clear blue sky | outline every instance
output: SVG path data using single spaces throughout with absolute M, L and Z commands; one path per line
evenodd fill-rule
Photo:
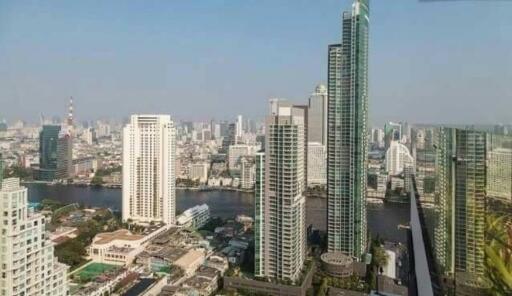
M 76 101 L 76 117 L 81 120 L 108 117 L 124 117 L 131 113 L 155 112 L 166 113 L 181 119 L 233 118 L 237 113 L 258 118 L 266 113 L 268 97 L 282 97 L 304 102 L 317 83 L 326 81 L 327 44 L 339 42 L 341 32 L 340 16 L 343 9 L 350 9 L 350 0 L 207 0 L 131 1 L 0 1 L 0 118 L 37 120 L 40 113 L 63 116 L 68 97 L 72 95 Z M 425 3 L 412 0 L 373 0 L 371 9 L 370 100 L 370 115 L 372 123 L 403 119 L 413 122 L 477 123 L 512 122 L 512 1 L 462 1 Z

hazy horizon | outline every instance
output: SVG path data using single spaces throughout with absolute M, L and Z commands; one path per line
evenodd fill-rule
M 304 104 L 317 84 L 326 82 L 327 45 L 340 42 L 342 11 L 350 9 L 350 0 L 326 0 L 321 3 L 310 1 L 197 1 L 141 2 L 101 1 L 74 2 L 0 1 L 0 119 L 38 121 L 39 115 L 64 117 L 69 96 L 75 99 L 75 116 L 78 121 L 105 118 L 123 118 L 132 113 L 167 113 L 178 119 L 190 120 L 229 119 L 239 114 L 255 119 L 264 117 L 270 97 L 286 98 Z M 512 79 L 512 14 L 512 2 L 498 1 L 481 1 L 421 2 L 404 0 L 374 1 L 371 6 L 370 65 L 370 120 L 372 125 L 401 120 L 418 123 L 474 124 L 512 123 L 512 92 L 509 86 Z

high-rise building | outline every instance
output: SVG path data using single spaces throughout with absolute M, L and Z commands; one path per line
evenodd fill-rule
M 392 141 L 401 141 L 402 137 L 402 125 L 401 123 L 387 122 L 385 125 L 384 129 L 385 139 L 385 148 L 388 149 Z
M 57 125 L 44 125 L 39 135 L 39 167 L 37 177 L 39 180 L 43 180 L 50 181 L 54 180 L 57 167 L 57 150 L 58 140 L 61 127 Z
M 309 99 L 308 112 L 308 142 L 315 142 L 320 143 L 325 146 L 327 143 L 327 104 L 328 106 L 327 90 L 324 85 L 321 84 L 316 87 L 315 92 L 311 95 Z
M 255 231 L 256 235 L 255 276 L 260 277 L 294 281 L 298 280 L 306 258 L 305 198 L 303 193 L 305 181 L 305 142 L 304 113 L 302 109 L 294 107 L 288 102 L 273 100 L 271 104 L 271 112 L 266 121 L 266 144 L 264 157 L 259 153 L 256 158 L 256 218 Z
M 305 132 L 304 137 L 304 141 L 305 145 L 303 146 L 304 152 L 303 152 L 305 156 L 303 164 L 304 166 L 303 170 L 304 170 L 305 181 L 303 184 L 305 190 L 307 186 L 307 180 L 308 172 L 307 174 L 308 164 L 308 160 L 307 155 L 308 151 L 308 147 L 307 143 L 309 142 L 308 137 L 308 120 L 309 118 L 308 113 L 308 109 L 309 109 L 308 105 L 299 105 L 290 103 L 289 101 L 285 99 L 274 98 L 270 100 L 270 113 L 272 114 L 278 111 L 280 107 L 285 106 L 292 108 L 294 113 L 294 116 L 298 116 L 304 118 L 304 124 L 303 122 Z
M 361 260 L 367 249 L 366 187 L 367 181 L 367 164 L 368 140 L 367 133 L 368 101 L 368 48 L 369 26 L 369 0 L 355 0 L 351 12 L 344 12 L 342 17 L 343 29 L 341 44 L 329 45 L 328 78 L 328 108 L 327 165 L 327 189 L 328 205 L 327 218 L 328 252 L 342 252 Z
M 243 124 L 243 119 L 242 115 L 238 115 L 237 117 L 236 126 L 236 135 L 237 143 L 239 142 L 242 137 L 244 133 Z
M 236 128 L 236 124 L 232 123 L 226 125 L 226 129 L 223 136 L 222 147 L 223 152 L 227 154 L 230 145 L 234 145 L 237 143 Z
M 433 241 L 434 255 L 440 275 L 455 280 L 455 294 L 458 295 L 464 291 L 465 295 L 479 295 L 484 290 L 508 281 L 499 273 L 495 273 L 509 260 L 506 255 L 507 235 L 505 230 L 507 222 L 495 228 L 502 221 L 510 221 L 510 211 L 512 191 L 512 156 L 511 151 L 512 137 L 497 135 L 471 129 L 443 128 L 437 130 L 434 137 L 436 182 L 435 183 L 435 212 Z M 503 232 L 504 236 L 499 238 L 496 231 Z M 509 286 L 504 293 L 508 295 L 511 291 Z
M 36 173 L 36 179 L 46 181 L 52 181 L 56 179 L 66 179 L 72 176 L 72 140 L 70 135 L 62 130 L 59 125 L 44 125 L 39 135 L 39 155 L 40 159 L 39 163 L 39 167 Z
M 253 147 L 249 145 L 241 144 L 236 144 L 238 145 L 233 145 L 229 146 L 228 155 L 228 167 L 231 172 L 236 173 L 240 170 L 240 157 L 245 156 L 253 154 Z
M 1 186 L 3 178 L 3 170 L 4 172 L 3 165 L 3 160 L 1 152 L 0 154 L 0 188 L 1 190 Z
M 265 214 L 265 152 L 257 152 L 255 158 L 255 186 L 254 190 L 255 198 L 255 220 L 254 228 L 255 250 L 255 267 L 254 274 L 261 277 L 265 275 L 264 262 L 265 250 L 264 246 L 266 229 L 265 221 L 266 221 L 264 214 Z
M 193 180 L 198 181 L 203 184 L 207 182 L 208 178 L 208 171 L 209 167 L 208 163 L 202 162 L 198 163 L 194 163 L 190 164 L 189 169 L 189 179 Z
M 321 143 L 315 142 L 308 142 L 308 148 L 307 159 L 308 157 L 307 166 L 308 166 L 307 173 L 307 186 L 322 185 L 326 185 L 326 158 L 327 160 L 326 146 Z
M 508 203 L 512 203 L 512 149 L 509 147 L 498 147 L 493 149 L 489 149 L 488 154 L 487 193 L 490 197 L 501 200 L 503 202 Z M 499 138 L 501 136 L 495 136 Z
M 240 188 L 243 189 L 252 189 L 254 188 L 255 180 L 255 165 L 254 156 L 243 156 L 240 160 Z
M 213 138 L 213 139 L 217 140 L 221 139 L 221 125 L 217 123 L 212 122 L 211 130 Z
M 161 222 L 169 224 L 175 224 L 175 167 L 176 133 L 174 124 L 169 115 L 131 115 L 131 121 L 123 128 L 123 188 L 122 217 L 124 221 L 130 220 L 136 223 Z
M 68 107 L 68 116 L 66 122 L 67 127 L 69 132 L 71 133 L 72 130 L 74 125 L 73 114 L 73 97 L 70 97 L 70 99 Z
M 434 233 L 434 248 L 437 261 L 440 268 L 440 272 L 446 274 L 453 273 L 454 269 L 453 256 L 453 239 L 454 216 L 454 184 L 455 136 L 455 129 L 441 128 L 437 134 L 435 147 L 436 149 L 435 167 L 436 165 L 435 203 L 437 207 L 436 223 Z
M 373 148 L 378 148 L 380 149 L 384 148 L 384 132 L 382 129 L 378 128 L 372 128 L 370 132 L 370 144 L 372 144 Z
M 487 134 L 479 131 L 448 128 L 442 128 L 438 131 L 436 146 L 436 187 L 435 202 L 437 209 L 436 225 L 434 232 L 435 253 L 442 272 L 447 274 L 455 272 L 467 273 L 482 276 L 484 272 L 485 217 L 486 205 L 486 176 Z
M 92 145 L 98 140 L 96 139 L 97 135 L 95 128 L 91 127 L 87 127 L 89 128 L 84 129 L 81 136 L 82 140 L 85 142 L 89 145 Z
M 73 165 L 72 161 L 73 161 L 72 153 L 73 145 L 72 138 L 71 134 L 67 133 L 61 133 L 58 140 L 57 145 L 57 167 L 55 175 L 55 179 L 67 179 L 73 177 Z
M 2 199 L 4 218 L 1 240 L 0 256 L 2 261 L 2 280 L 0 284 L 0 295 L 24 295 L 28 296 L 45 295 L 64 296 L 68 294 L 67 275 L 67 266 L 58 262 L 54 254 L 54 245 L 46 232 L 45 217 L 38 213 L 28 206 L 27 188 L 20 186 L 20 181 L 16 178 L 3 179 L 0 189 L 0 195 Z
M 395 176 L 403 173 L 406 167 L 414 167 L 414 160 L 410 153 L 408 149 L 405 145 L 395 141 L 393 141 L 390 146 L 386 152 L 385 160 L 386 168 L 386 172 L 390 175 Z

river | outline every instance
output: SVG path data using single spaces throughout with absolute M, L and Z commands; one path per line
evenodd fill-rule
M 121 189 L 56 185 L 52 186 L 36 183 L 24 184 L 28 189 L 29 201 L 38 202 L 45 198 L 51 198 L 67 204 L 76 202 L 89 207 L 103 207 L 118 211 L 121 209 Z M 206 203 L 210 208 L 211 215 L 226 218 L 230 218 L 240 214 L 252 216 L 254 212 L 254 203 L 253 194 L 234 191 L 217 190 L 213 191 L 195 191 L 177 190 L 176 195 L 176 205 L 178 211 L 183 211 L 196 205 Z M 368 204 L 368 228 L 373 235 L 378 235 L 387 240 L 401 242 L 407 241 L 405 231 L 396 229 L 398 224 L 406 224 L 409 219 L 409 205 L 387 203 L 382 205 Z M 315 228 L 324 230 L 326 222 L 326 199 L 310 198 L 307 201 L 307 225 L 313 224 Z

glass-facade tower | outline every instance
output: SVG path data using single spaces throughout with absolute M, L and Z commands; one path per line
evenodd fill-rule
M 341 44 L 330 45 L 328 52 L 328 96 L 327 183 L 328 209 L 327 218 L 328 248 L 329 252 L 341 251 L 351 256 L 361 259 L 366 250 L 367 243 L 366 194 L 367 160 L 368 141 L 367 136 L 368 98 L 368 50 L 369 28 L 369 0 L 355 0 L 352 7 L 352 11 L 343 13 L 342 22 L 343 28 Z
M 39 155 L 40 157 L 38 174 L 37 178 L 40 180 L 49 181 L 54 181 L 57 169 L 58 155 L 58 148 L 59 134 L 61 130 L 61 127 L 57 125 L 44 125 L 39 135 Z
M 512 284 L 505 284 L 512 273 L 507 266 L 509 250 L 508 242 L 512 241 L 512 221 L 510 196 L 512 196 L 512 137 L 500 136 L 472 129 L 443 128 L 436 131 L 434 148 L 436 149 L 436 165 L 434 237 L 434 256 L 440 276 L 454 280 L 452 285 L 449 281 L 443 281 L 446 285 L 443 289 L 448 290 L 455 289 L 455 295 L 478 294 L 488 290 L 499 291 L 506 295 L 512 290 Z

